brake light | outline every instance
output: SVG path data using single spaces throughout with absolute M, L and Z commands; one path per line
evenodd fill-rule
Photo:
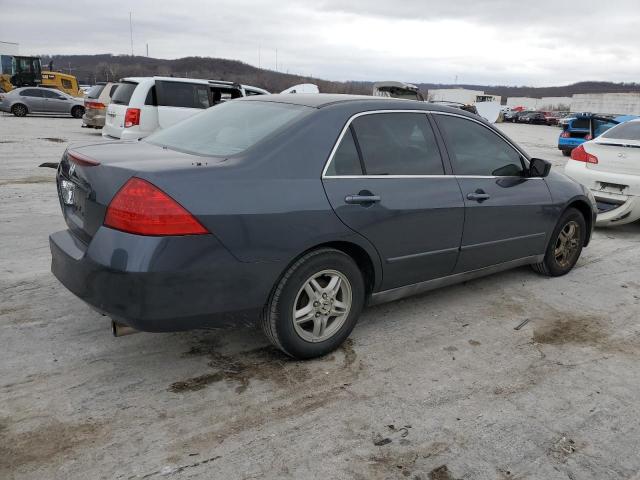
M 136 108 L 127 108 L 125 115 L 125 119 L 124 128 L 128 128 L 139 125 L 140 119 L 140 109 Z
M 74 151 L 67 151 L 67 158 L 72 162 L 78 165 L 87 167 L 100 165 L 101 163 L 87 156 Z
M 102 110 L 106 108 L 106 107 L 102 102 L 85 101 L 85 107 L 88 108 Z
M 208 234 L 207 230 L 198 220 L 176 201 L 153 184 L 137 177 L 133 177 L 118 191 L 108 206 L 105 218 L 104 225 L 111 228 L 134 234 L 152 236 L 191 235 Z
M 570 133 L 567 131 L 563 131 L 560 136 L 560 137 L 565 138 L 570 138 Z
M 572 150 L 571 155 L 571 159 L 577 161 L 589 163 L 594 164 L 598 164 L 598 158 L 595 156 L 586 152 L 583 145 L 580 145 Z

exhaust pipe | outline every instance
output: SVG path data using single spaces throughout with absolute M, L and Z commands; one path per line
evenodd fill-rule
M 112 320 L 112 332 L 114 337 L 120 337 L 137 333 L 139 333 L 139 331 L 127 325 L 122 324 Z

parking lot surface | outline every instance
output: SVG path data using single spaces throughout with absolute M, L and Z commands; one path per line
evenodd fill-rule
M 631 479 L 640 471 L 640 224 L 597 231 L 572 274 L 551 280 L 523 268 L 366 310 L 347 344 L 335 353 L 317 361 L 291 361 L 270 347 L 257 328 L 245 328 L 111 337 L 108 318 L 99 315 L 63 288 L 50 273 L 49 233 L 65 228 L 57 199 L 53 169 L 37 167 L 44 162 L 57 162 L 69 142 L 101 139 L 98 131 L 82 129 L 75 119 L 1 115 L 0 126 L 0 479 L 285 479 L 290 478 L 455 480 L 460 479 Z M 559 128 L 504 123 L 500 128 L 533 155 L 551 160 L 558 169 L 565 161 L 555 146 Z

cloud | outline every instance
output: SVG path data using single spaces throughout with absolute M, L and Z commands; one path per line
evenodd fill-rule
M 183 0 L 179 2 L 139 0 L 134 3 L 121 0 L 88 4 L 42 0 L 25 0 L 3 6 L 3 40 L 20 42 L 24 54 L 130 53 L 129 10 L 133 14 L 134 54 L 144 54 L 148 42 L 151 57 L 172 58 L 195 55 L 237 59 L 270 68 L 276 68 L 276 50 L 279 70 L 337 80 L 369 80 L 392 79 L 416 82 L 452 82 L 456 76 L 460 83 L 554 85 L 583 80 L 635 81 L 640 70 L 640 30 L 637 26 L 640 7 L 636 0 L 617 0 L 614 8 L 599 1 L 584 0 L 578 5 L 558 1 L 516 2 L 511 0 L 451 1 L 398 0 L 394 1 L 350 0 L 283 1 L 245 0 Z

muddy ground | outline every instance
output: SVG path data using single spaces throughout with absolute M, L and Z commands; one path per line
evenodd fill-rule
M 47 234 L 64 228 L 53 181 L 54 170 L 36 167 L 42 162 L 57 162 L 68 142 L 98 137 L 94 131 L 81 129 L 78 119 L 0 116 L 0 479 L 297 479 L 301 478 L 450 480 L 459 479 L 630 479 L 640 470 L 640 224 L 597 232 L 573 274 L 550 280 L 523 268 L 367 310 L 349 340 L 337 353 L 309 363 L 289 360 L 269 346 L 259 331 L 249 328 L 169 334 L 141 334 L 115 339 L 110 335 L 109 322 L 66 291 L 50 274 Z M 556 169 L 565 162 L 555 147 L 557 127 L 504 125 L 503 129 L 532 154 L 553 160 Z M 519 330 L 513 329 L 528 318 L 529 322 Z

